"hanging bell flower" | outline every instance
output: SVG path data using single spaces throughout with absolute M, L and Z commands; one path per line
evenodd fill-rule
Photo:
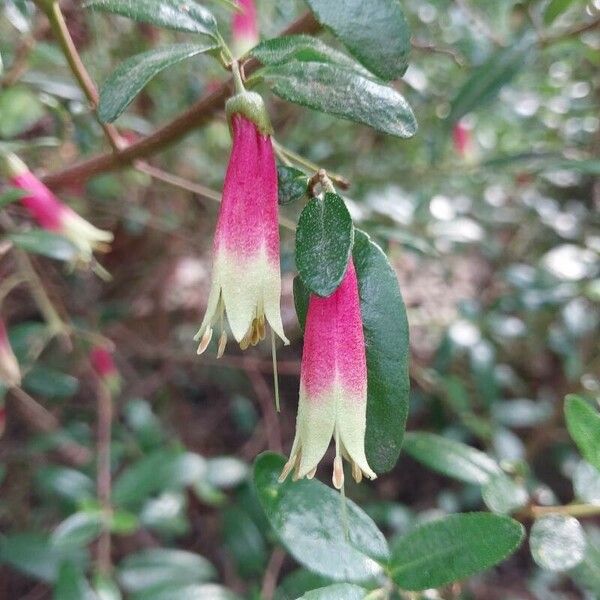
M 365 443 L 367 392 L 367 373 L 365 347 L 355 267 L 350 260 L 341 284 L 331 296 L 325 298 L 311 294 L 306 319 L 300 381 L 300 390 L 295 437 L 289 459 L 280 476 L 280 481 L 284 481 L 291 471 L 295 480 L 304 477 L 312 478 L 333 437 L 335 444 L 335 455 L 332 480 L 335 487 L 341 489 L 344 479 L 342 456 L 351 462 L 353 478 L 359 483 L 364 475 L 374 480 L 377 476 L 370 467 L 365 454 Z
M 12 185 L 27 193 L 20 201 L 41 228 L 61 235 L 68 239 L 79 251 L 79 259 L 83 262 L 88 263 L 92 260 L 93 250 L 105 251 L 109 250 L 109 244 L 113 239 L 113 233 L 95 227 L 58 199 L 28 168 L 22 160 L 13 154 L 9 154 L 4 157 L 4 166 Z
M 19 386 L 21 382 L 21 374 L 18 362 L 10 345 L 4 321 L 0 318 L 0 383 L 10 388 L 11 387 Z
M 266 323 L 286 344 L 290 343 L 284 335 L 280 309 L 281 284 L 280 265 L 280 246 L 277 195 L 277 173 L 271 138 L 272 128 L 261 97 L 257 93 L 244 91 L 235 62 L 234 69 L 238 91 L 225 105 L 232 137 L 232 149 L 226 173 L 219 215 L 213 245 L 213 261 L 212 284 L 203 321 L 194 339 L 199 342 L 198 354 L 204 352 L 211 340 L 214 327 L 218 324 L 221 330 L 217 356 L 223 355 L 227 341 L 224 321 L 226 316 L 233 336 L 243 350 L 265 338 Z
M 233 14 L 231 24 L 233 48 L 234 56 L 239 57 L 245 54 L 259 42 L 259 36 L 257 18 L 257 10 L 254 0 L 237 0 L 238 8 Z

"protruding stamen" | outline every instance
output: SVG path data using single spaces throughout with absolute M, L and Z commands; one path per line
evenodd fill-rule
M 198 355 L 202 354 L 207 348 L 212 338 L 213 331 L 212 327 L 208 327 L 202 337 L 199 346 L 197 350 Z
M 259 328 L 258 319 L 254 318 L 252 323 L 251 330 L 251 345 L 256 346 L 260 340 L 260 333 Z
M 342 459 L 339 455 L 335 457 L 333 465 L 333 473 L 332 480 L 333 484 L 336 489 L 341 489 L 344 483 L 344 475 Z
M 258 319 L 258 332 L 260 340 L 264 340 L 266 336 L 265 318 L 262 314 Z
M 222 331 L 219 341 L 217 353 L 217 358 L 221 358 L 223 356 L 226 346 L 228 338 L 226 332 Z
M 362 480 L 363 475 L 362 471 L 356 462 L 352 462 L 352 475 L 356 483 L 360 483 Z
M 308 472 L 306 476 L 308 480 L 309 479 L 313 479 L 315 477 L 317 469 L 316 465 L 312 470 Z

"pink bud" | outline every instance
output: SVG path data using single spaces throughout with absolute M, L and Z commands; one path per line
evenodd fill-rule
M 96 346 L 92 348 L 89 356 L 90 364 L 96 373 L 113 392 L 117 392 L 120 386 L 120 375 L 114 361 L 112 353 L 104 346 Z
M 19 365 L 17 360 L 10 345 L 4 321 L 0 317 L 0 382 L 8 387 L 12 387 L 20 385 L 21 379 L 21 375 Z
M 236 57 L 242 56 L 257 44 L 259 40 L 256 6 L 254 0 L 237 0 L 240 10 L 234 12 L 231 25 L 234 53 Z
M 471 134 L 470 129 L 466 126 L 464 122 L 460 121 L 454 125 L 452 134 L 453 136 L 453 144 L 456 152 L 463 158 L 467 158 L 471 155 L 472 147 Z

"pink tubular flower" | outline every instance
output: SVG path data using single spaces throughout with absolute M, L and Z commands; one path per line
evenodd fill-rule
M 20 385 L 21 379 L 21 375 L 19 365 L 11 347 L 9 342 L 5 325 L 2 319 L 0 319 L 0 382 L 8 387 L 12 387 Z
M 120 386 L 120 376 L 111 353 L 105 346 L 96 346 L 91 350 L 89 358 L 91 365 L 94 370 L 100 378 L 109 388 L 112 392 L 117 392 Z
M 283 331 L 280 309 L 281 282 L 279 258 L 279 240 L 277 194 L 277 176 L 268 120 L 260 96 L 251 92 L 243 92 L 229 99 L 227 108 L 233 140 L 232 150 L 226 174 L 220 210 L 213 246 L 213 262 L 212 285 L 204 318 L 195 339 L 200 341 L 198 353 L 202 353 L 209 344 L 215 323 L 219 322 L 222 331 L 217 355 L 222 356 L 227 340 L 223 320 L 226 313 L 233 336 L 243 349 L 256 344 L 265 337 L 265 320 L 285 344 L 289 343 Z
M 259 35 L 257 21 L 257 12 L 254 0 L 237 0 L 240 10 L 234 12 L 231 25 L 232 32 L 233 48 L 235 56 L 242 56 L 252 48 L 259 42 Z
M 472 149 L 471 130 L 466 126 L 464 122 L 460 121 L 453 126 L 452 135 L 454 148 L 461 158 L 468 159 L 472 156 Z
M 91 261 L 93 250 L 106 250 L 108 243 L 112 241 L 113 234 L 95 227 L 58 199 L 28 168 L 16 155 L 10 154 L 5 157 L 6 168 L 10 177 L 11 184 L 27 193 L 21 200 L 22 203 L 41 228 L 54 232 L 63 236 L 73 243 L 79 251 L 81 259 L 85 262 Z
M 289 459 L 280 477 L 282 482 L 294 468 L 294 479 L 314 476 L 318 464 L 327 450 L 332 436 L 335 441 L 336 451 L 333 473 L 333 483 L 338 490 L 343 484 L 342 454 L 352 463 L 352 475 L 358 483 L 364 475 L 374 480 L 377 476 L 368 465 L 364 447 L 367 399 L 367 377 L 366 358 L 356 274 L 354 264 L 350 261 L 342 283 L 330 297 L 322 298 L 311 294 L 307 313 L 301 369 L 299 402 L 295 437 Z

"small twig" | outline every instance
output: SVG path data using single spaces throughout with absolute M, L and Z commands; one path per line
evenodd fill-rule
M 433 53 L 443 54 L 449 56 L 461 68 L 465 67 L 465 60 L 458 52 L 451 48 L 447 47 L 440 47 L 430 43 L 412 38 L 411 43 L 412 47 L 416 50 Z
M 582 33 L 593 30 L 600 27 L 600 17 L 599 17 L 591 21 L 577 25 L 562 32 L 552 35 L 540 38 L 538 43 L 543 47 L 569 38 L 578 36 Z
M 553 514 L 568 515 L 576 517 L 590 517 L 600 515 L 600 505 L 586 504 L 569 504 L 571 505 L 553 506 L 531 506 L 520 513 L 522 517 L 539 518 L 546 515 Z
M 277 584 L 278 579 L 286 554 L 284 550 L 280 547 L 276 547 L 272 553 L 266 568 L 262 583 L 260 597 L 264 600 L 272 600 Z
M 282 446 L 281 433 L 279 421 L 273 407 L 273 403 L 271 391 L 266 383 L 262 374 L 253 369 L 247 369 L 247 375 L 253 387 L 260 405 L 264 421 L 269 449 L 278 452 L 282 452 Z

